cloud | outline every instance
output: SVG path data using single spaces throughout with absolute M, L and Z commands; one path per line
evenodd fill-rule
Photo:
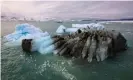
M 100 1 L 64 1 L 66 2 L 60 1 L 27 1 L 6 1 L 2 2 L 2 13 L 9 14 L 9 15 L 13 13 L 20 16 L 30 17 L 37 18 L 53 17 L 56 18 L 120 18 L 133 17 L 133 11 L 132 9 L 133 5 L 133 1 Z

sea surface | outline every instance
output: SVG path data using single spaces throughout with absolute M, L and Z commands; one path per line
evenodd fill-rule
M 129 47 L 127 51 L 122 52 L 118 53 L 116 57 L 109 59 L 107 59 L 101 62 L 97 62 L 96 60 L 93 60 L 92 63 L 88 63 L 87 60 L 77 59 L 68 59 L 60 56 L 52 55 L 42 55 L 36 52 L 33 53 L 33 55 L 29 55 L 25 54 L 26 53 L 22 51 L 21 47 L 10 47 L 10 48 L 3 45 L 5 41 L 3 40 L 3 36 L 4 36 L 11 33 L 15 30 L 15 25 L 17 24 L 24 23 L 28 23 L 40 28 L 44 31 L 48 31 L 51 34 L 55 34 L 55 32 L 59 25 L 63 24 L 63 25 L 67 27 L 71 27 L 73 22 L 74 23 L 89 23 L 91 22 L 83 21 L 79 22 L 75 21 L 59 23 L 52 21 L 43 22 L 39 22 L 31 21 L 33 22 L 23 21 L 2 21 L 1 24 L 1 79 L 4 80 L 133 80 L 133 23 L 126 23 L 116 22 L 118 23 L 112 22 L 107 24 L 103 23 L 103 24 L 106 28 L 107 29 L 111 30 L 113 29 L 118 31 L 122 33 L 127 40 L 128 46 Z

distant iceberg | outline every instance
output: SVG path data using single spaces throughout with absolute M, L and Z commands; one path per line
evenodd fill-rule
M 3 37 L 8 41 L 13 41 L 25 39 L 33 39 L 43 37 L 49 35 L 49 33 L 48 32 L 44 32 L 40 29 L 32 25 L 26 23 L 24 24 L 20 24 L 16 25 L 15 32 L 12 33 L 5 36 Z
M 72 28 L 66 28 L 65 26 L 61 25 L 60 25 L 56 31 L 56 33 L 61 35 L 64 34 L 74 33 L 75 32 L 79 29 L 87 28 L 97 30 L 103 30 L 105 28 L 104 25 L 103 25 L 99 23 L 91 23 L 89 24 L 72 24 Z
M 66 31 L 68 33 L 73 33 L 77 31 L 79 29 L 77 28 L 67 28 Z
M 63 34 L 67 34 L 76 32 L 78 29 L 79 28 L 66 28 L 65 26 L 61 25 L 60 25 L 56 31 L 56 33 L 60 35 Z
M 98 23 L 91 26 L 93 26 L 92 29 L 93 27 L 97 30 L 103 30 L 105 28 L 104 25 Z
M 88 28 L 92 29 L 101 30 L 105 28 L 104 25 L 103 25 L 99 23 L 91 23 L 89 24 L 72 24 L 72 27 L 77 28 Z
M 56 33 L 61 34 L 63 34 L 65 32 L 66 28 L 65 26 L 61 25 L 60 25 L 56 31 Z

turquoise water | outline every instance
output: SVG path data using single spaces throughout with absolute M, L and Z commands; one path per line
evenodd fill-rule
M 132 80 L 133 78 L 133 23 L 112 23 L 108 24 L 103 24 L 105 25 L 107 29 L 114 29 L 120 31 L 124 36 L 127 40 L 128 45 L 129 47 L 127 51 L 122 52 L 118 53 L 116 57 L 112 59 L 108 59 L 103 61 L 104 62 L 97 62 L 94 59 L 92 63 L 88 63 L 86 60 L 78 59 L 67 59 L 59 56 L 53 55 L 47 55 L 47 56 L 39 54 L 40 53 L 34 52 L 34 54 L 32 55 L 27 55 L 22 51 L 21 47 L 15 47 L 9 48 L 5 46 L 3 46 L 4 41 L 2 38 L 1 53 L 1 76 L 2 80 Z M 57 28 L 60 24 L 62 24 L 68 27 L 71 27 L 71 24 L 74 23 L 88 23 L 86 22 L 72 22 L 58 23 L 51 21 L 47 22 L 26 22 L 35 26 L 40 27 L 43 31 L 47 31 L 51 34 L 54 34 Z M 3 36 L 13 32 L 16 24 L 21 23 L 26 23 L 24 22 L 18 22 L 12 21 L 10 22 L 3 22 L 1 23 L 2 35 Z

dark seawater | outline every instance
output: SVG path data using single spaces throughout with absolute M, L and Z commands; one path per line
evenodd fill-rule
M 1 79 L 4 80 L 133 80 L 133 23 L 112 23 L 108 24 L 103 24 L 105 25 L 107 29 L 114 29 L 121 32 L 127 40 L 128 45 L 129 47 L 127 51 L 122 52 L 118 53 L 118 54 L 115 58 L 111 59 L 107 59 L 102 62 L 97 62 L 94 59 L 92 63 L 88 63 L 86 60 L 72 59 L 68 59 L 54 55 L 42 55 L 36 52 L 33 53 L 33 55 L 27 55 L 22 51 L 21 47 L 14 47 L 8 48 L 10 47 L 3 46 L 5 40 L 1 39 Z M 28 22 L 26 23 L 32 24 L 36 26 L 41 28 L 43 31 L 47 31 L 51 34 L 54 34 L 57 28 L 60 24 L 62 24 L 68 27 L 71 27 L 71 24 L 74 23 L 88 23 L 86 22 L 70 22 L 60 23 L 56 23 L 52 21 L 50 22 Z M 13 32 L 16 24 L 20 23 L 24 23 L 26 22 L 21 22 L 10 21 L 6 22 L 1 22 L 2 38 L 5 34 L 6 35 Z

